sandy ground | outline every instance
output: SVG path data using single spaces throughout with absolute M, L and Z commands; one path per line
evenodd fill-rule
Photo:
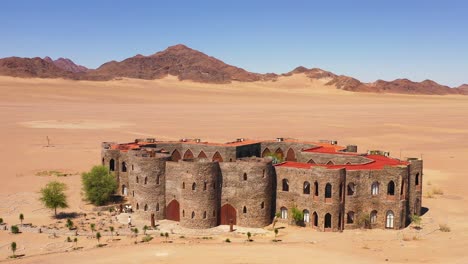
M 468 149 L 468 96 L 420 96 L 352 93 L 325 87 L 324 81 L 310 81 L 300 74 L 271 83 L 237 83 L 226 85 L 212 85 L 181 82 L 172 77 L 157 81 L 125 80 L 102 82 L 26 79 L 0 77 L 0 134 L 2 150 L 0 154 L 0 216 L 9 224 L 19 224 L 18 213 L 25 214 L 25 222 L 40 226 L 54 223 L 50 212 L 37 201 L 39 189 L 53 179 L 67 183 L 70 208 L 66 212 L 80 212 L 91 209 L 81 198 L 79 173 L 100 162 L 100 141 L 130 141 L 137 137 L 151 136 L 160 139 L 199 138 L 211 141 L 228 141 L 239 137 L 266 139 L 280 137 L 292 137 L 306 140 L 335 139 L 344 144 L 358 144 L 360 151 L 375 149 L 389 150 L 394 157 L 422 156 L 425 162 L 424 193 L 428 194 L 434 189 L 441 189 L 444 194 L 423 199 L 423 206 L 429 209 L 423 217 L 423 228 L 419 233 L 411 228 L 400 231 L 374 230 L 347 230 L 342 233 L 323 233 L 304 228 L 286 227 L 280 231 L 281 242 L 273 243 L 271 231 L 254 237 L 254 242 L 246 242 L 243 234 L 214 233 L 209 239 L 201 239 L 192 233 L 181 239 L 179 234 L 170 236 L 171 243 L 166 243 L 158 235 L 149 243 L 133 245 L 134 238 L 122 234 L 119 241 L 110 241 L 107 235 L 103 239 L 108 246 L 96 248 L 96 239 L 81 237 L 78 246 L 84 248 L 73 251 L 74 244 L 65 242 L 66 234 L 54 239 L 51 235 L 25 232 L 16 236 L 0 230 L 0 260 L 8 261 L 10 241 L 17 241 L 19 254 L 26 254 L 17 263 L 62 263 L 66 257 L 67 263 L 183 263 L 312 263 L 335 262 L 358 263 L 468 263 L 468 217 L 466 164 Z M 39 173 L 52 170 L 70 173 L 65 177 L 49 176 Z M 439 224 L 447 224 L 452 232 L 438 232 Z M 46 148 L 48 136 L 52 146 Z M 222 242 L 229 237 L 233 243 Z

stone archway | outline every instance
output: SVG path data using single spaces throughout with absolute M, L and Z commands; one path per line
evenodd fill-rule
M 203 159 L 207 159 L 208 158 L 204 151 L 202 151 L 198 154 L 198 158 Z
M 180 160 L 181 159 L 181 155 L 179 151 L 177 149 L 175 150 L 174 150 L 171 156 L 172 157 L 172 161 L 175 161 L 176 162 Z
M 212 161 L 215 162 L 215 161 L 219 162 L 223 162 L 223 159 L 220 153 L 218 152 L 216 152 L 213 156 Z
M 292 148 L 288 148 L 290 149 L 287 152 L 286 159 L 284 160 L 288 161 L 292 161 L 295 162 L 296 160 L 296 156 L 294 150 Z
M 193 159 L 194 157 L 194 156 L 191 150 L 189 148 L 185 153 L 183 157 L 183 159 Z

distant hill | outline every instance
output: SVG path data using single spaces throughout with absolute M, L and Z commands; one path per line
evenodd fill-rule
M 66 71 L 72 72 L 75 73 L 79 73 L 88 71 L 89 70 L 85 67 L 80 65 L 75 64 L 72 60 L 65 58 L 58 58 L 57 60 L 53 60 L 49 57 L 45 57 L 44 60 L 51 62 L 57 66 L 58 67 Z
M 406 79 L 399 79 L 391 81 L 378 80 L 372 83 L 364 83 L 352 77 L 336 74 L 317 68 L 298 67 L 288 73 L 280 74 L 271 73 L 265 74 L 254 73 L 225 63 L 217 59 L 183 45 L 170 46 L 165 50 L 148 56 L 138 55 L 119 62 L 113 61 L 105 63 L 98 68 L 94 70 L 76 64 L 69 59 L 61 58 L 54 60 L 48 57 L 44 58 L 26 58 L 12 57 L 0 59 L 0 75 L 19 77 L 56 78 L 83 80 L 95 80 L 104 81 L 122 77 L 151 80 L 163 78 L 169 75 L 177 76 L 181 80 L 187 80 L 204 83 L 229 83 L 233 81 L 245 82 L 266 81 L 276 81 L 279 77 L 286 78 L 295 74 L 303 74 L 311 79 L 320 79 L 325 80 L 327 85 L 339 89 L 356 92 L 391 93 L 440 95 L 453 94 L 468 94 L 468 85 L 463 85 L 457 88 L 452 88 L 442 85 L 430 80 L 416 82 Z

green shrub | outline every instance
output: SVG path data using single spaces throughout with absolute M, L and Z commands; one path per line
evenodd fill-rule
M 442 232 L 451 232 L 451 231 L 450 227 L 446 224 L 439 224 L 439 230 Z
M 152 240 L 154 238 L 152 237 L 153 236 L 147 235 L 142 238 L 142 242 L 148 242 Z
M 231 243 L 231 240 L 228 238 L 226 238 L 225 241 L 227 243 Z
M 41 196 L 39 200 L 48 208 L 54 210 L 54 215 L 57 216 L 57 208 L 67 208 L 68 206 L 67 202 L 67 198 L 65 194 L 65 190 L 67 189 L 65 184 L 55 181 L 50 182 L 43 188 L 40 191 Z
M 304 215 L 303 211 L 299 210 L 298 208 L 294 206 L 291 210 L 293 219 L 295 224 L 298 225 L 303 225 Z
M 85 193 L 85 198 L 90 202 L 95 205 L 102 205 L 109 201 L 112 194 L 116 191 L 117 187 L 117 182 L 114 176 L 110 172 L 107 167 L 103 166 L 94 166 L 90 172 L 84 173 L 83 172 L 82 177 L 83 189 Z
M 11 227 L 11 233 L 16 234 L 20 233 L 19 232 L 19 230 L 18 226 L 14 225 L 12 226 Z

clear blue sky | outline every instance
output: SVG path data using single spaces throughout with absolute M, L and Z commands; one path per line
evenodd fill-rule
M 391 80 L 402 77 L 418 81 L 429 79 L 452 86 L 468 83 L 468 1 L 444 0 L 391 0 L 293 1 L 216 0 L 208 1 L 141 1 L 97 0 L 93 1 L 1 0 L 0 5 L 0 57 L 14 56 L 27 57 L 41 56 L 66 57 L 93 69 L 110 60 L 121 60 L 137 54 L 149 55 L 175 44 L 182 43 L 229 63 L 256 72 L 287 72 L 299 65 L 322 68 L 340 74 L 346 74 L 367 82 L 379 79 Z

